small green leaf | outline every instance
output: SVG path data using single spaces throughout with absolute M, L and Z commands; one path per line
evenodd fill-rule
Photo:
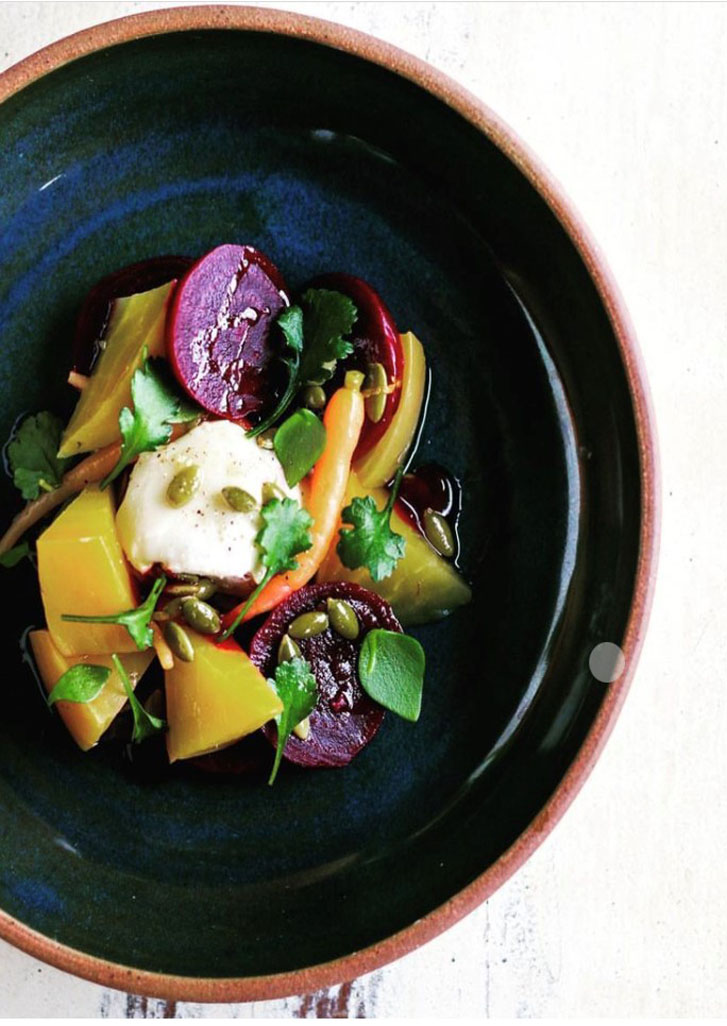
M 17 565 L 23 558 L 30 556 L 31 550 L 30 546 L 28 542 L 22 542 L 0 555 L 0 566 L 7 568 L 11 568 Z
M 113 654 L 111 658 L 113 663 L 125 689 L 134 720 L 134 725 L 132 735 L 132 743 L 138 743 L 163 730 L 167 723 L 162 719 L 154 716 L 147 712 L 136 697 L 132 688 L 129 678 L 121 661 L 117 655 Z
M 304 340 L 303 327 L 303 312 L 300 306 L 293 305 L 282 312 L 278 317 L 277 322 L 284 334 L 288 347 L 294 351 L 300 353 L 303 349 Z
M 359 654 L 358 669 L 361 685 L 369 696 L 381 705 L 409 721 L 416 721 L 420 714 L 425 662 L 425 654 L 419 642 L 411 636 L 383 629 L 373 629 L 366 635 Z
M 162 575 L 154 583 L 145 601 L 138 607 L 115 614 L 91 616 L 68 614 L 62 614 L 61 619 L 65 621 L 91 623 L 101 623 L 114 624 L 125 627 L 138 649 L 145 650 L 151 647 L 153 643 L 153 631 L 150 624 L 159 597 L 166 584 L 166 578 Z
M 343 337 L 349 334 L 357 318 L 357 308 L 349 297 L 340 292 L 324 289 L 309 289 L 302 296 L 304 340 L 299 379 L 303 383 L 321 384 L 332 376 L 337 361 L 353 353 L 353 342 Z
M 326 442 L 326 430 L 320 419 L 311 411 L 306 409 L 299 409 L 286 420 L 277 430 L 274 437 L 274 447 L 284 471 L 287 483 L 291 487 L 296 486 L 312 468 L 323 453 Z
M 52 705 L 58 701 L 67 701 L 77 703 L 88 703 L 98 696 L 107 682 L 111 672 L 108 667 L 81 663 L 70 667 L 59 679 L 49 694 L 47 700 L 48 704 Z
M 367 568 L 373 581 L 377 582 L 391 575 L 398 561 L 404 556 L 406 544 L 404 537 L 391 530 L 390 517 L 403 472 L 402 466 L 398 471 L 385 507 L 380 512 L 372 496 L 356 497 L 342 512 L 342 521 L 353 526 L 339 530 L 339 540 L 336 551 L 344 566 L 352 570 L 362 566 Z
M 62 421 L 52 413 L 46 411 L 25 418 L 7 446 L 7 455 L 15 486 L 19 488 L 24 499 L 29 500 L 37 499 L 41 491 L 52 491 L 61 484 L 64 472 L 69 462 L 68 458 L 58 459 L 57 452 L 60 445 L 63 427 Z
M 284 706 L 283 710 L 276 718 L 278 736 L 275 760 L 268 784 L 272 785 L 276 777 L 285 747 L 294 728 L 312 712 L 315 707 L 317 699 L 317 684 L 309 663 L 300 657 L 278 664 L 275 673 L 275 678 L 268 681 L 276 691 Z

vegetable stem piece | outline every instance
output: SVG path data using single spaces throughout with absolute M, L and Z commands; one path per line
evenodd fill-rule
M 154 644 L 154 634 L 150 623 L 158 599 L 166 583 L 166 578 L 162 575 L 155 582 L 145 601 L 138 607 L 118 613 L 95 616 L 64 614 L 60 617 L 63 621 L 89 623 L 107 623 L 116 624 L 125 627 L 132 639 L 140 650 L 146 650 Z
M 163 730 L 166 725 L 165 721 L 148 713 L 141 704 L 134 693 L 129 678 L 119 657 L 115 653 L 110 656 L 125 690 L 134 719 L 134 726 L 132 736 L 132 742 L 137 743 L 142 741 L 148 737 Z

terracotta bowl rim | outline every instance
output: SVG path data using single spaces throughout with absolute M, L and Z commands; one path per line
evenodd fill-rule
M 588 777 L 613 727 L 628 690 L 642 644 L 653 595 L 657 559 L 660 517 L 657 442 L 651 402 L 636 336 L 618 288 L 593 237 L 555 179 L 513 131 L 479 99 L 438 69 L 398 48 L 359 31 L 329 21 L 274 9 L 225 5 L 166 8 L 132 15 L 90 27 L 41 49 L 0 74 L 0 102 L 67 63 L 107 47 L 158 34 L 204 29 L 268 32 L 308 40 L 363 58 L 415 83 L 449 106 L 495 143 L 540 194 L 568 234 L 586 266 L 610 320 L 623 363 L 632 400 L 638 442 L 642 496 L 640 545 L 633 599 L 623 645 L 626 669 L 619 682 L 609 685 L 606 697 L 576 756 L 548 802 L 511 847 L 479 877 L 438 908 L 401 931 L 369 947 L 327 963 L 280 974 L 239 978 L 199 978 L 144 971 L 101 959 L 59 943 L 0 911 L 0 937 L 53 966 L 105 986 L 149 997 L 199 1002 L 240 1002 L 307 993 L 350 980 L 381 967 L 436 937 L 482 903 L 528 859 L 558 822 Z

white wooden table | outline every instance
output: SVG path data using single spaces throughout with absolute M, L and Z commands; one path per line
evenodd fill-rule
M 604 755 L 571 810 L 528 864 L 484 906 L 446 934 L 396 963 L 340 989 L 279 1001 L 227 1006 L 177 1005 L 131 997 L 62 974 L 0 942 L 0 1014 L 7 1016 L 251 1017 L 350 1016 L 716 1016 L 727 1013 L 727 759 L 727 693 L 724 615 L 727 568 L 727 63 L 727 6 L 716 4 L 553 4 L 281 2 L 272 5 L 330 18 L 375 34 L 432 62 L 477 93 L 525 139 L 560 180 L 601 243 L 630 307 L 648 367 L 661 437 L 663 492 L 662 558 L 651 627 L 631 694 Z M 162 3 L 6 3 L 0 3 L 0 69 L 73 30 Z

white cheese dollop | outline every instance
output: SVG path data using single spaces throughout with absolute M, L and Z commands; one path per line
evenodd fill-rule
M 183 436 L 153 452 L 141 454 L 131 474 L 126 494 L 117 514 L 117 528 L 122 546 L 130 563 L 142 573 L 157 563 L 173 574 L 193 574 L 236 583 L 250 574 L 257 582 L 264 573 L 255 537 L 262 526 L 260 514 L 263 484 L 270 481 L 289 497 L 301 501 L 300 488 L 287 486 L 281 464 L 272 450 L 263 448 L 247 436 L 243 428 L 229 421 L 219 420 L 203 422 Z M 167 500 L 167 487 L 179 471 L 193 465 L 199 468 L 201 479 L 197 491 L 185 505 L 175 508 Z M 259 505 L 252 513 L 235 512 L 226 502 L 221 490 L 234 485 L 248 492 Z

